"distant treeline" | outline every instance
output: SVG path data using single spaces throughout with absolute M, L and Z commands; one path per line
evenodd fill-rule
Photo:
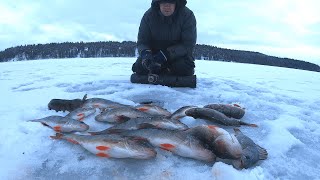
M 108 57 L 137 57 L 136 42 L 129 41 L 117 42 L 110 41 L 108 42 L 73 42 L 55 43 L 19 46 L 6 49 L 0 52 L 0 62 L 15 61 L 27 60 L 44 59 L 67 58 L 85 58 Z M 306 70 L 320 72 L 320 66 L 312 63 L 303 61 L 286 58 L 282 58 L 271 56 L 256 52 L 237 50 L 226 49 L 213 46 L 197 44 L 194 53 L 195 59 L 209 60 L 233 62 L 265 65 L 283 67 Z

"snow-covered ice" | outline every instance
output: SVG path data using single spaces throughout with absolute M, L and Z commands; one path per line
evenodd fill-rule
M 1 179 L 149 179 L 320 179 L 319 169 L 320 155 L 320 82 L 319 73 L 292 69 L 245 64 L 209 61 L 196 61 L 197 88 L 170 88 L 165 86 L 133 84 L 129 81 L 134 58 L 98 58 L 96 59 L 67 59 L 45 60 L 0 63 L 0 90 L 1 94 L 0 109 L 0 160 L 1 164 L 0 173 Z M 219 162 L 208 164 L 202 162 L 173 155 L 169 152 L 157 149 L 158 154 L 154 160 L 109 159 L 96 157 L 81 147 L 62 140 L 54 140 L 48 137 L 54 134 L 53 130 L 39 124 L 26 121 L 51 115 L 66 115 L 67 113 L 51 111 L 47 109 L 48 102 L 54 98 L 69 99 L 82 98 L 84 94 L 88 94 L 88 98 L 99 97 L 130 105 L 137 105 L 140 99 L 151 99 L 161 102 L 164 107 L 172 112 L 185 105 L 194 105 L 201 106 L 213 103 L 237 103 L 246 108 L 246 113 L 242 120 L 246 122 L 258 124 L 259 128 L 241 127 L 241 131 L 251 138 L 258 144 L 268 150 L 269 155 L 267 160 L 261 161 L 254 167 L 239 171 L 229 165 Z M 92 116 L 84 121 L 90 125 L 90 131 L 104 129 L 110 125 L 96 122 Z M 202 124 L 210 124 L 210 122 L 186 117 L 181 120 L 191 127 Z M 232 128 L 226 127 L 228 131 L 232 132 Z

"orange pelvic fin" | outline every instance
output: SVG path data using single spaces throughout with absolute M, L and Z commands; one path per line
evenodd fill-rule
M 165 150 L 171 151 L 176 147 L 174 145 L 167 143 L 163 143 L 165 144 L 160 144 L 160 148 L 164 149 Z
M 53 139 L 60 139 L 64 136 L 63 135 L 62 133 L 56 133 L 56 135 L 54 136 L 49 136 Z
M 78 113 L 77 116 L 81 122 L 84 118 L 85 116 L 85 114 L 84 113 Z
M 104 146 L 96 146 L 96 149 L 101 151 L 105 151 L 110 149 L 110 147 Z
M 140 107 L 136 109 L 143 112 L 145 112 L 149 110 L 149 108 L 145 107 Z
M 74 144 L 78 144 L 80 143 L 75 140 L 70 138 L 69 138 L 67 139 L 66 140 Z
M 206 126 L 210 129 L 215 129 L 220 127 L 213 125 L 212 125 L 210 125 Z
M 102 152 L 95 154 L 100 157 L 110 158 L 111 157 L 107 154 Z
M 55 126 L 53 127 L 54 131 L 59 132 L 61 132 L 61 126 Z

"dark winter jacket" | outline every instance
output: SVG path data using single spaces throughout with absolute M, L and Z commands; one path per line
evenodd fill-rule
M 187 1 L 185 0 L 177 0 L 176 8 L 174 14 L 166 18 L 160 11 L 159 4 L 159 0 L 152 0 L 151 8 L 146 11 L 141 21 L 139 29 L 137 45 L 139 52 L 145 49 L 150 49 L 154 51 L 161 50 L 166 50 L 169 60 L 184 56 L 192 56 L 193 51 L 196 43 L 197 35 L 196 25 L 196 21 L 195 17 L 193 13 L 190 9 L 186 7 Z

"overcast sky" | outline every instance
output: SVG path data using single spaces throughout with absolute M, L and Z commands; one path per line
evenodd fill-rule
M 194 13 L 197 19 L 198 36 L 197 43 L 212 45 L 225 48 L 255 51 L 270 55 L 299 59 L 320 64 L 320 19 L 320 0 L 229 0 L 225 1 L 211 0 L 189 0 L 187 5 Z M 13 46 L 31 44 L 73 41 L 120 41 L 127 40 L 136 41 L 138 28 L 142 15 L 150 6 L 151 0 L 93 0 L 89 1 L 77 0 L 0 0 L 0 51 Z

